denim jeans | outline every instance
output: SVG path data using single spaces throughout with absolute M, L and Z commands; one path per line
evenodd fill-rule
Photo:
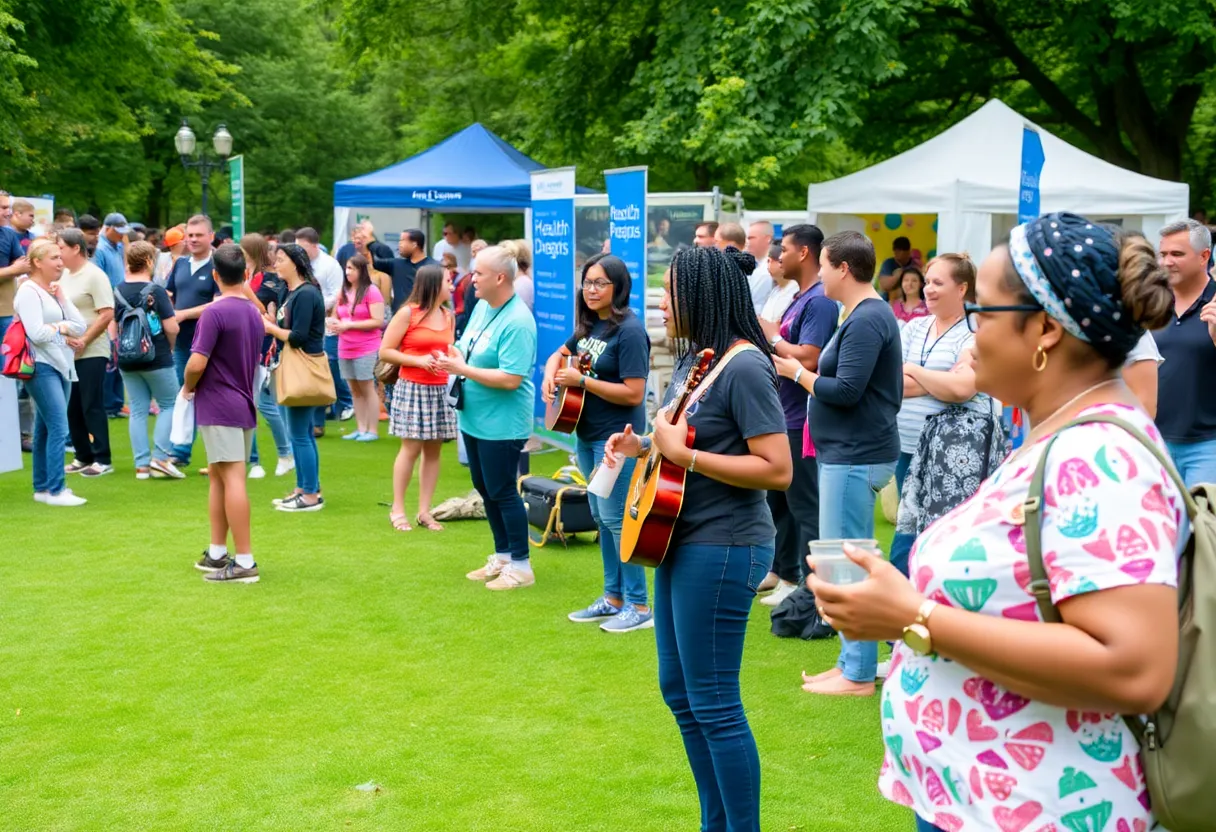
M 918 816 L 915 816 L 916 826 L 917 832 L 943 832 L 940 827 L 938 827 L 929 822 L 924 820 Z
M 1216 483 L 1216 440 L 1194 443 L 1177 443 L 1167 442 L 1167 447 L 1175 464 L 1188 488 L 1201 483 Z
M 820 462 L 820 538 L 824 540 L 846 538 L 872 538 L 874 534 L 874 511 L 876 496 L 894 475 L 895 462 L 863 465 L 827 464 Z M 855 682 L 874 682 L 877 668 L 877 644 L 873 642 L 853 642 L 840 635 L 841 648 L 837 666 L 848 680 Z
M 112 463 L 107 412 L 105 403 L 107 375 L 106 367 L 108 359 L 103 357 L 76 359 L 75 366 L 78 380 L 72 383 L 68 406 L 69 432 L 76 460 L 87 465 L 95 463 L 108 465 Z
M 289 458 L 293 456 L 292 446 L 284 423 L 283 408 L 278 404 L 275 392 L 265 383 L 255 393 L 255 400 L 258 411 L 263 417 L 271 431 L 279 458 Z M 250 464 L 255 465 L 259 463 L 259 456 L 256 432 L 251 447 Z
M 781 580 L 797 584 L 803 580 L 807 571 L 808 542 L 819 539 L 819 492 L 817 459 L 802 457 L 803 441 L 803 428 L 786 430 L 793 461 L 793 476 L 789 488 L 783 491 L 768 491 L 767 500 L 776 530 L 775 551 L 773 570 Z
M 174 366 L 179 387 L 184 383 L 184 371 L 191 355 L 190 344 L 184 343 L 184 339 L 179 337 L 174 345 L 173 354 Z M 189 465 L 192 454 L 193 442 L 189 445 L 173 445 L 171 451 L 171 456 L 183 466 Z M 197 440 L 197 425 L 194 430 L 194 439 Z
M 773 545 L 747 546 L 691 544 L 677 546 L 655 575 L 654 612 L 660 689 L 678 724 L 699 795 L 702 832 L 759 832 L 760 768 L 757 748 L 741 700 L 739 678 L 749 614 L 757 587 L 772 566 Z
M 617 600 L 623 600 L 636 606 L 648 606 L 647 578 L 645 568 L 636 564 L 624 563 L 620 560 L 619 546 L 625 503 L 636 460 L 626 459 L 609 497 L 604 499 L 588 493 L 589 508 L 599 529 L 601 553 L 604 571 L 604 595 Z M 585 477 L 590 478 L 592 470 L 604 457 L 605 440 L 586 442 L 578 439 L 576 446 L 578 466 Z
M 488 522 L 494 539 L 495 553 L 510 554 L 513 561 L 525 561 L 529 559 L 529 543 L 527 514 L 516 486 L 516 473 L 524 440 L 489 440 L 476 438 L 466 433 L 464 437 L 473 485 L 483 499 Z
M 172 451 L 171 437 L 173 413 L 179 386 L 174 368 L 164 367 L 147 370 L 122 370 L 122 377 L 130 403 L 130 413 L 128 425 L 135 467 L 140 468 L 147 467 L 153 458 L 162 461 L 167 460 Z M 147 425 L 149 417 L 149 407 L 152 400 L 156 401 L 160 410 L 155 423 L 152 449 L 149 445 Z
M 890 563 L 894 566 L 907 578 L 909 572 L 908 561 L 911 549 L 915 541 L 915 536 L 909 534 L 896 532 L 893 537 L 889 558 Z M 895 467 L 895 477 L 899 495 L 902 499 L 903 486 L 913 458 L 913 454 L 901 453 Z
M 33 487 L 35 492 L 48 492 L 53 495 L 60 493 L 65 487 L 65 455 L 69 429 L 67 411 L 71 383 L 51 365 L 44 362 L 36 362 L 33 377 L 24 383 L 34 405 L 33 446 Z
M 902 497 L 903 486 L 913 458 L 913 454 L 901 452 L 895 467 L 895 477 L 899 495 Z
M 313 432 L 315 407 L 311 406 L 283 407 L 287 430 L 296 466 L 296 486 L 305 494 L 316 494 L 320 492 L 319 473 L 319 457 L 316 440 Z
M 124 404 L 124 387 L 120 372 L 116 366 L 112 368 L 106 367 L 102 385 L 104 400 L 104 407 L 107 414 L 119 414 Z
M 338 358 L 338 352 L 339 336 L 327 334 L 324 338 L 324 348 L 335 385 L 336 401 L 331 405 L 320 409 L 321 419 L 320 426 L 323 426 L 326 411 L 332 414 L 334 418 L 339 418 L 342 411 L 353 407 L 352 395 L 347 381 L 341 376 Z
M 14 318 L 11 314 L 7 316 L 0 316 L 0 340 L 3 339 Z

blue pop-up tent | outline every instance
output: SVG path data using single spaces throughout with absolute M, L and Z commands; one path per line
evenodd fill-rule
M 546 167 L 523 154 L 479 123 L 475 123 L 436 145 L 406 160 L 374 172 L 334 183 L 334 207 L 407 208 L 451 212 L 498 212 L 523 211 L 531 206 L 530 173 Z

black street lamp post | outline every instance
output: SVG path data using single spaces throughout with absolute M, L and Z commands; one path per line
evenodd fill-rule
M 233 138 L 222 122 L 217 128 L 212 139 L 212 145 L 218 160 L 209 159 L 204 148 L 195 159 L 198 144 L 195 135 L 184 118 L 174 138 L 175 146 L 185 169 L 196 168 L 200 171 L 202 190 L 202 214 L 208 215 L 209 176 L 212 170 L 223 170 L 232 151 Z

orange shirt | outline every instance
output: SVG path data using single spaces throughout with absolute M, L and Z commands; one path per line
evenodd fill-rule
M 411 312 L 410 323 L 399 350 L 403 353 L 412 356 L 421 356 L 437 352 L 445 353 L 454 342 L 454 317 L 449 310 L 444 309 L 445 325 L 441 330 L 420 325 L 425 311 L 416 309 Z M 431 373 L 421 368 L 402 366 L 399 373 L 399 379 L 425 385 L 446 385 L 448 378 L 447 372 Z

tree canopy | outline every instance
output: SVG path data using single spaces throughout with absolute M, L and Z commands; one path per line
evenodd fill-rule
M 662 0 L 90 0 L 0 0 L 0 69 L 11 82 L 0 86 L 0 186 L 17 193 L 48 193 L 79 211 L 121 210 L 148 223 L 179 221 L 199 206 L 199 177 L 183 171 L 171 142 L 181 118 L 188 118 L 205 148 L 216 125 L 226 123 L 246 161 L 249 227 L 329 226 L 333 182 L 406 157 L 478 120 L 545 164 L 577 164 L 581 183 L 597 186 L 604 168 L 648 163 L 654 190 L 742 189 L 751 204 L 794 209 L 804 203 L 806 183 L 845 173 L 909 147 L 968 115 L 990 97 L 1000 97 L 1032 119 L 1105 160 L 1151 175 L 1190 182 L 1196 206 L 1214 202 L 1216 86 L 1209 56 L 1216 46 L 1212 0 L 1165 0 L 1159 3 L 1095 0 L 1029 5 L 1008 0 L 721 0 L 710 5 Z M 226 178 L 212 177 L 216 217 L 226 208 Z

